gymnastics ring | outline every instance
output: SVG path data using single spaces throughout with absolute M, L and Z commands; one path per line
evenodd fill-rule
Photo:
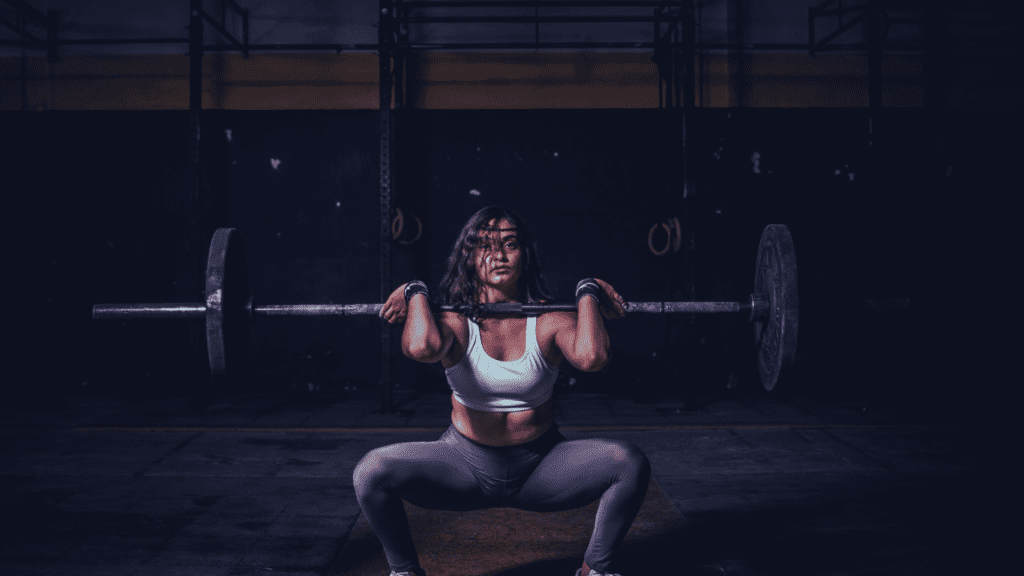
M 395 210 L 397 214 L 392 221 L 391 228 L 392 236 L 393 240 L 397 240 L 401 234 L 404 227 L 404 217 L 401 209 L 396 207 Z
M 673 217 L 671 220 L 675 231 L 675 236 L 672 247 L 674 252 L 678 252 L 681 248 L 682 244 L 682 232 L 681 225 L 677 217 Z
M 410 245 L 416 242 L 421 238 L 423 231 L 423 224 L 421 220 L 415 214 L 409 213 L 413 217 L 417 224 L 417 233 L 415 237 L 411 240 L 407 241 L 398 240 L 398 244 Z
M 648 244 L 650 251 L 658 257 L 667 253 L 672 243 L 672 237 L 671 232 L 667 224 L 661 222 L 660 226 L 665 229 L 667 236 L 667 240 L 665 248 L 659 251 L 654 248 L 653 241 L 653 236 L 659 225 L 658 222 L 651 227 L 648 236 Z

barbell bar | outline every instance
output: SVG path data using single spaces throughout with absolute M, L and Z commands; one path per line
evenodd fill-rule
M 249 294 L 247 267 L 240 234 L 233 228 L 219 228 L 214 234 L 210 245 L 206 274 L 206 303 L 130 304 L 95 304 L 91 316 L 97 320 L 173 319 L 204 319 L 206 324 L 207 349 L 211 373 L 216 382 L 243 376 L 247 370 L 250 325 L 254 316 L 362 316 L 379 314 L 382 304 L 287 304 L 255 306 Z M 784 224 L 770 224 L 762 234 L 756 258 L 754 292 L 746 302 L 626 302 L 627 313 L 664 314 L 705 314 L 746 313 L 755 327 L 755 345 L 758 369 L 763 386 L 769 391 L 774 388 L 782 368 L 791 366 L 795 360 L 796 343 L 799 317 L 795 252 L 790 231 Z M 554 311 L 577 311 L 576 303 L 492 303 L 475 305 L 471 309 L 475 315 L 536 315 Z M 439 309 L 467 313 L 464 307 L 443 304 Z
M 767 312 L 768 303 L 765 294 L 751 294 L 751 302 L 663 302 L 659 301 L 639 302 L 626 302 L 624 306 L 628 313 L 662 314 L 679 313 L 735 313 L 750 312 L 754 316 L 764 316 Z M 198 303 L 156 304 L 152 303 L 133 304 L 96 304 L 93 309 L 93 319 L 114 320 L 157 319 L 201 319 L 206 316 L 206 305 Z M 297 304 L 257 306 L 247 305 L 247 313 L 256 316 L 362 316 L 379 314 L 382 304 Z M 482 316 L 509 315 L 533 316 L 556 311 L 577 311 L 576 303 L 538 303 L 532 304 L 510 303 L 490 303 L 474 306 L 473 310 Z M 433 306 L 442 311 L 466 312 L 465 307 L 454 305 Z

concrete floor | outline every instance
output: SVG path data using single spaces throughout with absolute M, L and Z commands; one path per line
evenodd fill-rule
M 334 572 L 340 551 L 359 514 L 350 479 L 354 465 L 369 449 L 395 442 L 435 439 L 449 423 L 450 399 L 444 395 L 398 396 L 399 414 L 381 415 L 375 393 L 351 393 L 349 398 L 328 400 L 264 394 L 225 396 L 201 411 L 189 410 L 187 398 L 132 401 L 114 398 L 67 398 L 59 408 L 3 410 L 0 433 L 0 512 L 5 535 L 0 542 L 0 575 L 179 575 L 214 576 L 269 574 L 322 575 Z M 651 460 L 654 477 L 684 517 L 686 538 L 678 544 L 678 561 L 663 574 L 1011 574 L 1010 530 L 1017 515 L 1003 491 L 1011 485 L 999 461 L 1007 458 L 991 445 L 999 431 L 980 423 L 919 412 L 908 414 L 861 405 L 808 399 L 701 397 L 699 411 L 685 412 L 679 399 L 637 405 L 628 397 L 566 393 L 555 397 L 558 422 L 567 438 L 627 438 L 642 448 Z

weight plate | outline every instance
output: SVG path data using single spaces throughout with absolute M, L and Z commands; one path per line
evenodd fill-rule
M 206 322 L 207 348 L 211 373 L 215 384 L 230 384 L 245 379 L 247 372 L 250 330 L 248 277 L 244 249 L 239 233 L 233 228 L 220 228 L 215 232 L 211 241 L 206 272 Z
M 754 322 L 758 370 L 765 390 L 772 390 L 777 382 L 781 369 L 792 365 L 795 359 L 798 325 L 797 263 L 791 233 L 786 225 L 772 224 L 765 228 L 760 240 L 756 262 L 754 293 L 768 294 L 769 309 L 767 318 Z

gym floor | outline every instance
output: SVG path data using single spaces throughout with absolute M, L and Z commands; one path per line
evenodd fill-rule
M 264 394 L 224 396 L 200 412 L 190 409 L 187 398 L 136 400 L 101 397 L 66 398 L 60 406 L 2 411 L 2 516 L 6 534 L 0 544 L 0 572 L 5 576 L 50 575 L 176 575 L 217 576 L 286 573 L 297 576 L 335 574 L 344 544 L 360 513 L 352 488 L 351 469 L 369 449 L 394 442 L 435 439 L 449 423 L 449 396 L 397 391 L 398 414 L 378 414 L 377 394 L 367 391 L 333 399 Z M 1010 482 L 999 472 L 998 429 L 959 419 L 948 411 L 886 409 L 861 403 L 794 397 L 700 397 L 697 411 L 683 411 L 681 398 L 640 405 L 630 398 L 590 394 L 556 395 L 557 421 L 567 438 L 601 437 L 629 439 L 643 449 L 651 461 L 654 478 L 681 514 L 683 538 L 663 574 L 1009 574 L 1010 541 L 1002 514 L 1010 514 L 1001 488 Z

